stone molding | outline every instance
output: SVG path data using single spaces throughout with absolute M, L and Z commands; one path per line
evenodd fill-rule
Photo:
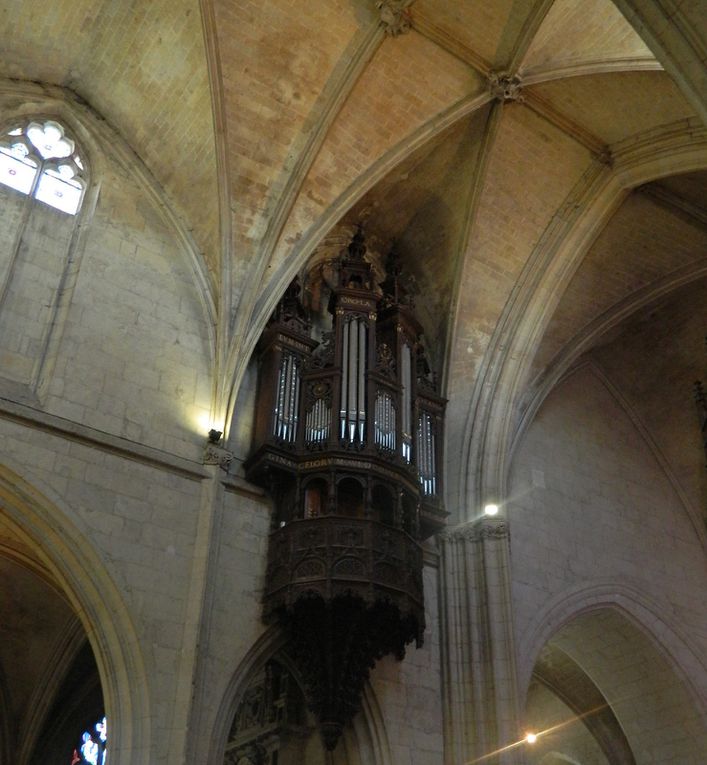
M 518 711 L 520 703 L 517 691 L 511 599 L 509 524 L 504 518 L 483 518 L 460 525 L 440 535 L 440 624 L 444 626 L 441 637 L 442 673 L 450 692 L 444 697 L 445 741 L 445 764 L 452 765 L 459 762 L 480 761 L 489 751 L 497 750 L 518 737 L 519 725 Z M 509 756 L 501 761 L 508 764 L 517 761 Z
M 190 479 L 200 480 L 208 476 L 198 462 L 118 436 L 42 411 L 30 405 L 0 397 L 0 419 L 18 423 L 33 430 L 41 431 L 132 460 L 157 468 L 178 474 Z

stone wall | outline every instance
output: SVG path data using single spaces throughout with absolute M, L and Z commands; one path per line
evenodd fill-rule
M 698 700 L 707 697 L 707 672 L 701 659 L 707 649 L 704 553 L 690 515 L 642 434 L 600 373 L 587 364 L 578 369 L 548 397 L 515 456 L 509 501 L 515 630 L 522 690 L 526 688 L 537 653 L 554 632 L 582 612 L 607 605 L 628 617 L 661 659 L 667 675 L 657 679 L 652 691 L 668 706 L 656 712 L 654 720 L 682 718 L 683 740 L 673 740 L 673 751 L 696 763 L 704 745 L 704 711 Z M 633 715 L 646 714 L 645 689 L 619 683 L 638 659 L 638 645 L 625 648 L 626 667 L 602 690 L 611 700 L 625 702 L 615 710 L 623 727 L 635 736 L 630 741 L 633 751 L 642 753 L 640 762 L 663 762 L 667 752 L 665 741 L 638 739 L 637 731 L 649 724 L 646 718 L 637 724 Z M 673 684 L 682 689 L 667 700 L 670 672 Z M 605 632 L 602 644 L 607 652 L 613 638 Z M 592 642 L 588 633 L 577 641 Z

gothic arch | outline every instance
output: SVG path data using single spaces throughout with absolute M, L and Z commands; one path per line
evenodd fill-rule
M 0 464 L 0 504 L 3 514 L 18 537 L 34 549 L 49 573 L 79 617 L 91 645 L 99 671 L 106 710 L 111 722 L 111 758 L 117 762 L 147 763 L 150 731 L 147 683 L 142 657 L 133 625 L 121 596 L 97 553 L 71 520 L 71 512 L 51 489 L 34 480 L 30 483 L 21 476 L 22 468 Z
M 491 100 L 490 95 L 486 92 L 464 98 L 422 124 L 408 136 L 383 154 L 327 207 L 318 218 L 312 221 L 302 237 L 293 246 L 289 255 L 276 269 L 254 303 L 252 312 L 247 318 L 247 332 L 239 339 L 241 344 L 233 342 L 229 350 L 224 378 L 231 381 L 229 389 L 224 391 L 224 406 L 226 423 L 232 420 L 238 394 L 248 362 L 266 322 L 285 289 L 299 269 L 304 265 L 330 230 L 374 187 L 390 172 L 416 151 L 453 125 L 486 106 Z
M 551 600 L 545 609 L 539 612 L 533 621 L 519 638 L 517 645 L 523 646 L 518 658 L 519 687 L 522 694 L 527 691 L 532 671 L 542 648 L 562 629 L 580 616 L 604 609 L 614 610 L 639 630 L 654 647 L 657 654 L 666 660 L 688 692 L 703 717 L 707 717 L 707 707 L 705 703 L 707 684 L 707 666 L 688 636 L 667 623 L 661 616 L 661 607 L 633 587 L 613 582 L 596 581 L 586 586 L 577 587 Z
M 213 729 L 207 762 L 211 765 L 221 765 L 224 760 L 224 753 L 229 732 L 237 711 L 250 680 L 270 659 L 276 658 L 293 671 L 286 656 L 279 653 L 286 643 L 284 637 L 278 627 L 271 627 L 266 631 L 245 656 L 232 676 L 222 699 Z M 379 705 L 370 683 L 365 684 L 361 711 L 354 719 L 350 731 L 345 731 L 344 740 L 354 745 L 364 756 L 354 762 L 358 765 L 392 765 L 391 755 L 382 715 Z
M 512 454 L 511 446 L 520 442 L 521 433 L 516 433 L 516 404 L 538 344 L 569 281 L 579 267 L 589 247 L 632 188 L 665 177 L 707 168 L 707 133 L 696 124 L 694 135 L 680 135 L 675 124 L 649 131 L 639 138 L 615 146 L 614 167 L 587 174 L 570 194 L 559 214 L 555 216 L 528 259 L 516 292 L 506 304 L 486 353 L 472 393 L 463 435 L 461 469 L 457 476 L 449 476 L 447 485 L 450 496 L 456 488 L 456 505 L 473 509 L 481 506 L 487 497 L 505 497 Z M 474 412 L 483 414 L 475 418 Z
M 607 762 L 633 765 L 647 753 L 686 761 L 703 749 L 704 695 L 696 685 L 705 684 L 705 667 L 700 667 L 696 653 L 661 620 L 655 607 L 642 602 L 643 598 L 628 588 L 605 585 L 582 589 L 554 603 L 542 614 L 546 622 L 537 624 L 521 667 L 528 719 L 544 745 L 571 752 L 583 740 L 603 751 Z M 682 738 L 659 723 L 672 715 L 681 718 Z M 541 694 L 556 701 L 536 706 Z

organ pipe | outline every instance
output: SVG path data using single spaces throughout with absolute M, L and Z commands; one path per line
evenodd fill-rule
M 316 444 L 326 441 L 329 436 L 329 426 L 330 408 L 322 399 L 318 399 L 308 413 L 306 423 L 306 442 Z
M 347 418 L 348 430 L 348 441 L 353 442 L 355 438 L 356 428 L 356 398 L 358 389 L 356 375 L 357 371 L 358 351 L 358 333 L 357 320 L 353 320 L 348 323 L 349 335 L 348 383 L 348 389 L 349 393 L 348 398 Z
M 299 285 L 294 281 L 277 307 L 259 344 L 261 376 L 255 426 L 256 454 L 248 460 L 248 473 L 268 483 L 267 470 L 293 475 L 298 487 L 298 473 L 311 478 L 316 473 L 329 487 L 330 507 L 336 506 L 338 494 L 335 488 L 347 473 L 365 487 L 366 497 L 372 497 L 378 481 L 389 491 L 405 491 L 410 501 L 420 503 L 421 522 L 426 530 L 438 528 L 443 520 L 441 468 L 443 433 L 444 400 L 437 394 L 434 377 L 425 357 L 422 344 L 422 328 L 414 315 L 413 298 L 400 265 L 391 257 L 385 265 L 385 281 L 378 281 L 377 269 L 365 257 L 366 249 L 360 231 L 336 265 L 337 283 L 328 284 L 331 290 L 327 306 L 332 322 L 330 331 L 321 312 L 311 317 L 299 300 Z
M 432 417 L 424 411 L 418 420 L 417 457 L 418 472 L 424 495 L 434 496 L 436 492 L 436 439 Z
M 290 443 L 294 443 L 296 437 L 300 383 L 300 378 L 298 364 L 293 354 L 284 352 L 278 372 L 277 393 L 274 414 L 273 433 L 277 439 Z
M 364 320 L 352 318 L 345 326 L 342 334 L 343 340 L 341 386 L 340 428 L 341 438 L 351 443 L 357 442 L 363 444 L 365 440 L 365 427 L 366 413 L 365 396 L 366 374 L 367 326 Z
M 401 415 L 402 437 L 402 456 L 408 464 L 411 460 L 412 429 L 411 424 L 412 398 L 411 382 L 412 378 L 411 373 L 411 349 L 406 342 L 402 348 L 402 367 L 401 371 L 402 399 Z
M 343 439 L 346 437 L 346 422 L 348 388 L 348 366 L 349 358 L 348 354 L 349 340 L 349 324 L 346 324 L 342 332 L 343 338 L 342 360 L 341 385 L 340 422 L 341 422 L 340 433 L 340 438 Z
M 396 430 L 396 413 L 392 396 L 387 393 L 379 393 L 376 398 L 374 414 L 375 438 L 376 445 L 392 452 L 395 450 Z
M 365 395 L 366 369 L 366 336 L 367 328 L 366 323 L 360 319 L 358 323 L 359 335 L 358 385 L 358 427 L 359 431 L 358 436 L 360 444 L 365 442 L 365 420 L 366 416 Z

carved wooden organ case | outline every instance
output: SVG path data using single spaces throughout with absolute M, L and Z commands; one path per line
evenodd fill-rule
M 300 301 L 298 281 L 292 283 L 274 313 L 258 345 L 259 379 L 254 451 L 246 464 L 248 478 L 271 491 L 275 507 L 269 546 L 264 602 L 264 621 L 280 623 L 287 637 L 287 652 L 303 677 L 309 704 L 318 719 L 325 746 L 333 750 L 344 726 L 358 710 L 363 686 L 375 661 L 389 652 L 402 659 L 407 642 L 421 643 L 424 627 L 421 541 L 444 525 L 441 472 L 445 400 L 439 396 L 421 345 L 421 328 L 413 314 L 412 299 L 403 288 L 400 268 L 394 255 L 388 258 L 386 279 L 376 286 L 372 265 L 367 261 L 363 235 L 360 228 L 338 262 L 338 284 L 332 288 L 328 308 L 332 325 L 319 342 L 312 339 L 309 319 Z

